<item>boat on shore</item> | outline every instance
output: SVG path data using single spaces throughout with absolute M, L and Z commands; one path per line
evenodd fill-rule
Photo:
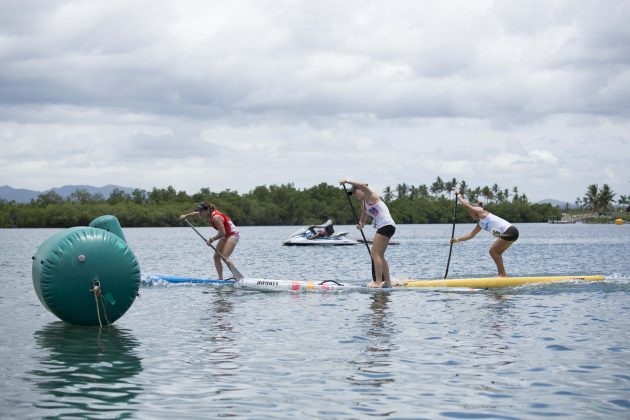
M 554 218 L 549 218 L 548 221 L 549 224 L 571 224 L 578 223 L 578 218 L 575 217 L 577 216 L 570 216 L 566 213 L 563 213 L 561 218 L 560 219 Z

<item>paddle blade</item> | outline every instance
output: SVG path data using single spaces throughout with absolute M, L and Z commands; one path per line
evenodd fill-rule
M 244 278 L 244 275 L 230 262 L 231 263 L 227 263 L 227 265 L 233 276 L 236 281 L 240 280 Z
M 218 251 L 214 245 L 210 244 L 210 246 L 220 257 L 226 264 L 231 272 L 235 280 L 239 280 L 244 278 L 244 276 L 236 267 L 232 262 L 225 257 L 222 253 Z

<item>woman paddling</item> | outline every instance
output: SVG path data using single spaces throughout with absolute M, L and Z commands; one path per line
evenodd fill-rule
M 503 219 L 483 209 L 482 202 L 475 206 L 472 205 L 458 193 L 456 192 L 457 197 L 462 205 L 468 209 L 470 215 L 477 223 L 471 232 L 460 237 L 451 239 L 451 242 L 456 243 L 468 240 L 472 238 L 483 229 L 491 233 L 497 238 L 490 248 L 489 252 L 497 267 L 499 277 L 507 277 L 503 262 L 502 254 L 518 239 L 519 233 L 515 226 Z
M 218 240 L 213 258 L 219 279 L 223 279 L 223 269 L 222 265 L 221 254 L 228 260 L 240 238 L 239 233 L 234 224 L 229 217 L 217 210 L 213 204 L 205 202 L 198 205 L 197 211 L 181 215 L 179 221 L 191 216 L 196 216 L 206 218 L 212 227 L 217 230 L 217 234 L 207 240 L 207 244 L 211 245 L 213 241 Z
M 348 194 L 353 196 L 362 202 L 361 213 L 358 224 L 356 225 L 357 229 L 363 229 L 368 216 L 373 218 L 373 225 L 376 230 L 372 245 L 371 254 L 374 265 L 375 280 L 367 285 L 370 287 L 383 287 L 387 288 L 392 286 L 388 264 L 384 256 L 391 237 L 394 235 L 396 228 L 395 222 L 391 216 L 388 208 L 378 195 L 376 194 L 364 183 L 344 179 L 340 180 L 340 185 L 349 184 L 352 186 Z

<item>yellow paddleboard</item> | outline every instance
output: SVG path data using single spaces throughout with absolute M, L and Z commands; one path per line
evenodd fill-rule
M 463 278 L 440 280 L 413 280 L 405 281 L 401 286 L 407 288 L 432 287 L 456 287 L 479 288 L 494 288 L 509 287 L 533 283 L 546 283 L 577 280 L 584 281 L 600 281 L 606 278 L 601 275 L 590 275 L 588 276 L 551 276 L 529 277 L 498 277 L 476 278 Z

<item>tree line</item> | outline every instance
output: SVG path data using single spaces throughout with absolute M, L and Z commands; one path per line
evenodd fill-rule
M 590 184 L 587 188 L 585 195 L 581 199 L 580 197 L 576 198 L 575 203 L 580 209 L 589 210 L 593 213 L 603 214 L 604 215 L 618 210 L 614 200 L 616 193 L 605 183 L 601 189 L 597 184 Z M 628 206 L 630 203 L 630 196 L 620 195 L 620 196 L 616 203 L 622 211 L 628 211 Z
M 154 188 L 150 191 L 135 189 L 130 194 L 117 188 L 107 197 L 79 189 L 65 198 L 53 191 L 43 193 L 28 203 L 17 203 L 0 200 L 0 227 L 30 227 L 35 228 L 50 227 L 63 228 L 86 225 L 98 215 L 113 214 L 119 219 L 123 227 L 158 227 L 181 226 L 178 215 L 195 210 L 199 202 L 205 201 L 213 203 L 217 208 L 230 216 L 237 226 L 302 225 L 318 224 L 331 217 L 336 224 L 355 224 L 354 215 L 344 191 L 338 186 L 322 183 L 308 188 L 298 189 L 291 183 L 279 185 L 258 186 L 243 195 L 229 189 L 215 193 L 207 187 L 192 195 L 176 190 L 171 186 L 164 188 Z M 482 201 L 486 209 L 514 223 L 541 222 L 561 217 L 561 210 L 549 204 L 531 204 L 526 195 L 519 193 L 518 188 L 502 189 L 496 184 L 484 187 L 469 187 L 466 181 L 459 181 L 454 178 L 446 181 L 438 176 L 434 183 L 414 186 L 405 183 L 385 188 L 381 196 L 388 206 L 395 221 L 404 224 L 452 223 L 455 190 L 461 192 L 472 202 Z M 466 211 L 459 211 L 456 218 L 459 223 L 472 221 Z M 360 209 L 356 200 L 351 199 L 356 213 Z

